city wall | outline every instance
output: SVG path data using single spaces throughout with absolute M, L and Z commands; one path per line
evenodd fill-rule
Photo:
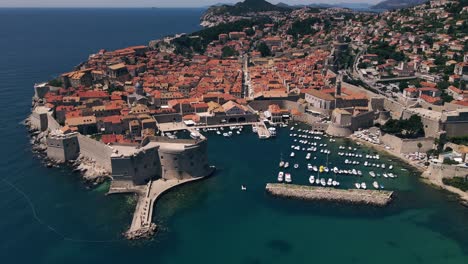
M 80 150 L 80 154 L 85 157 L 93 160 L 99 165 L 105 169 L 110 172 L 112 171 L 111 161 L 112 149 L 108 146 L 101 142 L 95 140 L 83 135 L 78 134 L 78 139 Z
M 462 177 L 466 177 L 468 174 L 468 168 L 464 167 L 445 164 L 441 164 L 431 163 L 428 168 L 422 175 L 423 177 L 434 180 L 439 180 L 445 178 Z
M 393 119 L 400 119 L 403 113 L 403 110 L 406 108 L 401 104 L 390 100 L 386 98 L 385 97 L 384 104 L 384 109 L 390 112 Z
M 428 138 L 406 139 L 402 139 L 393 135 L 389 134 L 385 134 L 380 136 L 381 143 L 391 147 L 398 153 L 403 154 L 403 153 L 426 152 L 432 149 L 434 142 L 434 138 Z M 422 148 L 418 148 L 418 143 L 422 144 Z

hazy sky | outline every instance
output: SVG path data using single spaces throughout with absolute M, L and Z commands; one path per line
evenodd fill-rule
M 208 6 L 217 3 L 233 3 L 241 1 L 231 0 L 0 0 L 0 7 L 193 7 Z M 379 0 L 271 0 L 268 2 L 275 3 L 282 2 L 290 4 L 330 3 L 376 3 L 381 1 Z

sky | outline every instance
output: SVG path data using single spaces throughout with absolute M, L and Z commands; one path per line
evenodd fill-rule
M 242 0 L 0 0 L 0 7 L 110 7 L 108 8 L 117 7 L 196 7 L 209 6 L 218 3 L 234 3 Z M 381 1 L 379 0 L 270 0 L 268 1 L 275 4 L 281 2 L 294 5 L 295 4 L 327 3 L 376 3 Z

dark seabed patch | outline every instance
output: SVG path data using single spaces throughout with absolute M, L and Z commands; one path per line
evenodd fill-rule
M 286 240 L 274 239 L 269 241 L 266 244 L 268 248 L 269 248 L 276 252 L 286 253 L 290 253 L 292 249 L 292 245 L 288 242 Z

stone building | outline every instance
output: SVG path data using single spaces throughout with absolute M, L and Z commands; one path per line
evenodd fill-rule
M 120 179 L 131 180 L 136 184 L 144 184 L 152 179 L 162 178 L 167 180 L 172 179 L 187 179 L 193 177 L 200 177 L 207 176 L 212 173 L 213 168 L 208 165 L 207 150 L 207 140 L 171 139 L 163 137 L 146 137 L 140 145 L 126 145 L 120 144 L 112 145 L 114 152 L 111 158 L 112 170 L 112 177 L 117 180 Z
M 47 138 L 47 156 L 53 160 L 63 162 L 77 159 L 79 154 L 79 150 L 78 133 L 74 132 L 75 133 L 71 133 L 63 134 L 61 130 L 56 130 L 51 132 Z

